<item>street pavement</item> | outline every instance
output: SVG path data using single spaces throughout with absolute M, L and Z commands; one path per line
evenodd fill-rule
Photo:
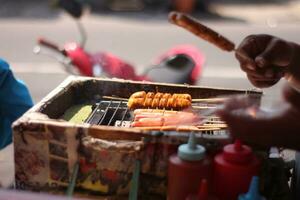
M 134 64 L 139 73 L 144 71 L 158 55 L 179 44 L 192 44 L 199 48 L 207 57 L 202 77 L 200 78 L 199 85 L 218 87 L 230 87 L 242 89 L 252 88 L 241 71 L 233 53 L 224 52 L 201 40 L 186 31 L 167 22 L 167 12 L 148 12 L 142 13 L 118 13 L 102 12 L 87 14 L 81 20 L 85 27 L 88 34 L 87 49 L 92 53 L 99 51 L 109 51 Z M 64 42 L 78 40 L 79 36 L 75 23 L 69 16 L 64 13 L 50 10 L 45 3 L 37 3 L 33 1 L 33 6 L 29 5 L 12 13 L 2 8 L 0 22 L 1 29 L 0 34 L 0 55 L 10 63 L 16 75 L 27 83 L 35 102 L 38 101 L 65 79 L 68 75 L 55 60 L 46 56 L 33 54 L 32 50 L 36 43 L 37 38 L 42 36 L 63 45 Z M 269 4 L 236 4 L 224 3 L 220 2 L 212 5 L 211 9 L 213 14 L 196 13 L 196 17 L 207 25 L 223 34 L 239 45 L 244 37 L 250 34 L 264 33 L 271 34 L 300 43 L 299 31 L 300 15 L 300 3 L 296 1 L 286 1 L 289 3 Z M 264 91 L 272 94 L 272 98 L 279 93 L 277 87 Z

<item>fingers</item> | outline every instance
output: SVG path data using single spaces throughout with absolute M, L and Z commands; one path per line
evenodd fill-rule
M 275 84 L 285 75 L 286 71 L 288 71 L 287 67 L 291 61 L 291 57 L 293 49 L 292 45 L 285 41 L 269 35 L 251 35 L 244 39 L 236 51 L 236 57 L 240 63 L 241 69 L 246 73 L 250 81 L 254 86 L 262 88 L 265 87 L 269 87 Z
M 256 64 L 255 62 L 248 53 L 249 52 L 242 50 L 244 49 L 237 49 L 235 53 L 235 57 L 237 58 L 240 63 L 240 65 L 245 72 L 250 71 L 255 71 L 256 69 Z
M 254 76 L 252 76 L 248 74 L 247 76 L 252 85 L 254 85 L 256 87 L 261 88 L 265 88 L 270 87 L 276 84 L 280 79 L 281 78 L 262 78 Z
M 274 115 L 270 115 L 259 110 L 256 103 L 250 99 L 238 97 L 229 100 L 225 102 L 224 108 L 217 111 L 217 113 L 223 121 L 225 121 L 228 126 L 229 131 L 231 135 L 234 139 L 236 138 L 249 143 L 264 145 L 269 145 L 277 143 L 281 139 L 276 139 L 274 133 L 276 133 L 278 129 L 276 126 L 280 121 L 278 116 L 281 116 L 281 114 Z M 281 131 L 278 132 L 282 135 Z
M 285 70 L 280 68 L 271 66 L 272 67 L 262 68 L 263 69 L 258 68 L 255 70 L 250 70 L 247 66 L 242 64 L 241 67 L 242 70 L 250 76 L 253 77 L 263 80 L 267 80 L 265 81 L 272 79 L 279 79 L 285 76 Z
M 263 68 L 273 65 L 278 66 L 285 67 L 289 66 L 292 60 L 293 53 L 294 49 L 291 43 L 288 42 L 278 38 L 273 37 L 270 41 L 263 52 L 260 54 L 256 56 L 255 61 L 258 67 Z
M 284 90 L 284 96 L 290 104 L 283 104 L 279 109 L 267 112 L 256 108 L 252 101 L 241 97 L 233 98 L 226 101 L 223 108 L 217 111 L 217 113 L 228 126 L 229 132 L 233 139 L 239 139 L 245 142 L 263 146 L 281 146 L 289 148 L 294 148 L 299 150 L 299 144 L 300 138 L 297 131 L 300 129 L 299 116 L 300 118 L 300 93 L 290 87 L 286 87 Z
M 259 102 L 254 94 L 253 99 L 252 96 L 249 96 L 243 95 L 239 95 L 225 101 L 223 107 L 223 109 L 230 111 L 233 110 L 242 109 L 246 109 L 250 107 L 257 107 L 259 104 Z
M 261 134 L 253 131 L 256 130 L 261 130 L 260 127 L 257 127 L 258 123 L 253 114 L 250 113 L 248 109 L 237 109 L 229 110 L 227 106 L 227 109 L 219 110 L 217 113 L 223 121 L 225 121 L 227 125 L 232 138 L 236 138 L 241 140 L 245 142 L 249 142 L 253 143 L 256 141 L 260 141 L 259 137 Z
M 225 119 L 226 122 L 233 123 L 239 118 L 234 117 L 238 115 L 248 118 L 251 118 L 253 114 L 252 112 L 248 112 L 249 111 L 251 111 L 248 109 L 257 109 L 259 106 L 259 101 L 257 101 L 257 98 L 251 98 L 251 96 L 239 95 L 241 96 L 236 96 L 233 98 L 231 98 L 224 102 L 223 107 L 215 112 L 222 118 Z
M 287 102 L 289 102 L 296 110 L 300 110 L 300 93 L 291 87 L 287 85 L 284 87 L 283 94 L 283 95 Z
M 248 65 L 249 69 L 255 70 L 256 67 L 255 58 L 264 51 L 269 42 L 271 41 L 273 37 L 269 35 L 250 35 L 243 40 L 237 49 L 235 54 L 238 61 L 242 64 L 246 63 Z

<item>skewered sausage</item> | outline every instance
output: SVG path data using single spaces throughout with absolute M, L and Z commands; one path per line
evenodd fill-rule
M 211 29 L 201 24 L 200 22 L 193 18 L 182 13 L 176 12 L 171 12 L 169 15 L 169 21 L 189 31 L 199 37 L 215 45 L 221 49 L 229 52 L 234 50 L 235 48 L 235 44 L 223 36 Z
M 192 105 L 191 104 L 191 99 L 192 101 L 191 95 L 187 94 L 173 94 L 173 95 L 169 93 L 157 93 L 149 92 L 147 93 L 143 91 L 132 94 L 128 101 L 128 106 L 130 109 L 141 108 L 143 107 L 148 108 L 159 108 L 164 109 L 162 108 L 177 109 L 182 109 L 187 108 Z
M 133 113 L 134 115 L 145 114 L 154 114 L 158 113 L 169 114 L 175 114 L 179 112 L 179 111 L 168 110 L 154 109 L 136 109 L 136 111 L 135 109 Z
M 129 99 L 127 104 L 129 108 L 134 108 L 138 106 L 136 105 L 144 105 L 144 100 L 145 102 L 144 98 L 131 98 Z
M 154 110 L 148 109 L 149 110 L 142 109 L 138 109 L 135 113 L 134 121 L 132 124 L 133 127 L 150 127 L 161 126 L 161 127 L 165 126 L 190 125 L 198 122 L 201 120 L 200 116 L 194 113 L 190 112 L 181 111 L 175 112 L 177 111 L 167 112 L 162 112 Z
M 140 92 L 136 92 L 131 95 L 132 98 L 145 98 L 147 93 L 144 91 L 138 91 Z

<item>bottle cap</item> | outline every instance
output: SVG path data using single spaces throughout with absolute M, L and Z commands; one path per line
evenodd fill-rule
M 224 159 L 230 162 L 241 163 L 246 163 L 250 162 L 253 158 L 253 155 L 252 150 L 249 146 L 243 145 L 242 144 L 240 140 L 236 140 L 234 144 L 230 144 L 225 146 L 223 149 L 223 151 Z
M 189 143 L 180 145 L 178 149 L 178 157 L 183 160 L 192 161 L 198 161 L 203 159 L 205 155 L 205 151 L 206 151 L 204 147 L 200 145 L 197 145 L 195 135 L 194 133 L 190 133 L 188 142 Z
M 255 175 L 252 179 L 249 189 L 248 193 L 241 195 L 240 194 L 238 200 L 265 200 L 265 198 L 260 195 L 259 192 L 259 178 L 256 176 Z

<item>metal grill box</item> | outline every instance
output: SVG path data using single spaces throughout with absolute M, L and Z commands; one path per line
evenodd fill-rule
M 239 90 L 202 87 L 186 85 L 178 85 L 128 81 L 116 79 L 102 79 L 78 77 L 71 76 L 52 92 L 14 123 L 13 128 L 14 136 L 16 187 L 20 189 L 53 192 L 61 192 L 67 188 L 75 165 L 79 162 L 79 172 L 77 176 L 76 189 L 77 193 L 87 192 L 99 195 L 115 196 L 128 194 L 133 171 L 137 160 L 141 162 L 140 191 L 144 194 L 152 194 L 164 196 L 166 189 L 166 177 L 168 158 L 170 154 L 175 153 L 178 145 L 187 141 L 189 132 L 139 130 L 121 125 L 120 119 L 113 121 L 120 126 L 110 126 L 111 121 L 118 111 L 111 113 L 108 121 L 101 125 L 93 123 L 75 123 L 66 121 L 61 118 L 70 107 L 81 104 L 98 105 L 103 96 L 115 96 L 125 98 L 129 98 L 131 94 L 137 91 L 156 91 L 174 93 L 188 93 L 194 98 L 211 98 L 225 95 L 242 94 L 254 95 L 259 101 L 262 94 L 258 91 L 248 90 Z M 209 129 L 195 132 L 199 142 L 207 147 L 209 153 L 214 151 L 230 141 L 226 129 L 219 130 Z M 111 102 L 111 108 L 123 106 L 124 102 Z

